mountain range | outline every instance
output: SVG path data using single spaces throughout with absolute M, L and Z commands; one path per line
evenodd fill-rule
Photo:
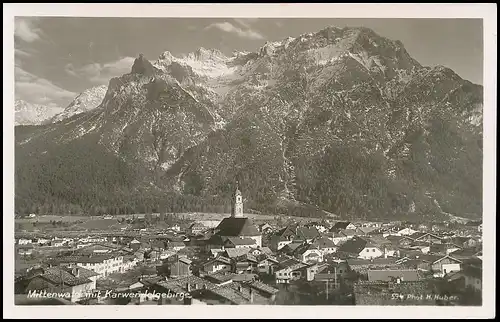
M 101 103 L 95 108 L 86 108 L 79 113 L 54 119 L 55 123 L 16 127 L 16 211 L 62 212 L 228 211 L 234 181 L 238 179 L 245 197 L 245 208 L 260 212 L 312 216 L 330 214 L 345 218 L 407 218 L 424 220 L 454 217 L 479 218 L 482 213 L 482 87 L 463 79 L 450 69 L 442 66 L 425 67 L 410 56 L 401 42 L 387 39 L 366 28 L 344 28 L 328 27 L 317 32 L 266 43 L 254 52 L 234 52 L 230 57 L 217 50 L 202 48 L 178 58 L 166 51 L 152 62 L 141 55 L 135 60 L 130 73 L 111 79 L 103 97 L 89 101 Z

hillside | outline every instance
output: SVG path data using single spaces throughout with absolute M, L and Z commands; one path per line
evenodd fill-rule
M 96 108 L 51 125 L 16 128 L 16 209 L 23 211 L 47 204 L 72 204 L 87 210 L 96 198 L 101 206 L 124 212 L 124 207 L 172 208 L 190 210 L 226 211 L 232 183 L 239 177 L 244 192 L 246 207 L 272 213 L 291 213 L 307 216 L 322 210 L 348 218 L 435 218 L 451 215 L 474 218 L 482 215 L 482 87 L 464 80 L 445 66 L 424 67 L 410 56 L 401 42 L 387 39 L 366 28 L 342 28 L 329 27 L 319 32 L 267 43 L 254 53 L 236 52 L 230 58 L 218 51 L 203 48 L 179 58 L 165 51 L 153 64 L 140 55 L 131 68 L 131 73 L 111 79 L 103 102 Z

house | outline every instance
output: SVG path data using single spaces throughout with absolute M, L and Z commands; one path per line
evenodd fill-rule
M 256 257 L 257 261 L 257 272 L 260 273 L 272 275 L 277 267 L 278 267 L 279 261 L 275 258 L 269 255 L 265 254 L 261 254 Z
M 101 255 L 80 256 L 63 258 L 59 259 L 60 262 L 67 263 L 76 264 L 76 266 L 84 268 L 95 272 L 99 274 L 98 279 L 107 277 L 110 274 L 116 273 L 120 273 L 125 271 L 125 265 L 123 261 L 123 255 L 117 254 L 103 254 Z
M 260 281 L 254 281 L 250 283 L 247 285 L 251 288 L 252 288 L 265 297 L 272 301 L 274 300 L 276 295 L 279 291 L 279 290 L 271 286 Z
M 334 226 L 332 227 L 330 231 L 340 230 L 344 230 L 348 229 L 350 230 L 354 230 L 357 228 L 353 223 L 346 221 L 338 221 L 340 222 L 336 222 Z
M 374 269 L 400 269 L 401 265 L 396 263 L 396 259 L 392 258 L 376 258 L 374 259 L 347 259 L 346 261 L 348 265 L 350 270 L 355 271 L 359 273 L 365 273 L 369 270 Z
M 211 274 L 212 273 L 220 272 L 225 271 L 223 272 L 228 272 L 232 270 L 232 266 L 231 261 L 230 259 L 222 256 L 219 256 L 214 259 L 212 259 L 207 262 L 202 266 L 203 268 L 203 272 Z
M 180 250 L 185 248 L 186 246 L 184 242 L 182 241 L 175 241 L 175 240 L 168 243 L 168 249 L 175 251 L 180 251 Z
M 328 232 L 329 228 L 329 227 L 326 223 L 316 222 L 310 222 L 306 224 L 305 227 L 314 227 L 319 233 L 323 233 Z
M 481 267 L 471 266 L 466 266 L 463 271 L 465 279 L 465 287 L 470 287 L 477 291 L 481 291 L 482 289 L 482 269 Z
M 320 237 L 315 239 L 314 239 L 311 244 L 316 248 L 324 255 L 335 253 L 337 248 L 333 241 L 325 237 Z
M 275 271 L 275 278 L 277 284 L 287 284 L 293 281 L 300 279 L 302 275 L 301 269 L 308 265 L 298 260 L 291 258 L 280 262 L 277 267 Z
M 452 243 L 460 248 L 471 248 L 475 247 L 479 245 L 479 243 L 476 239 L 471 237 L 467 237 L 457 236 L 458 237 L 453 237 L 450 241 L 450 243 Z
M 141 242 L 136 239 L 134 239 L 129 243 L 129 247 L 135 251 L 141 248 Z
M 347 235 L 342 231 L 334 231 L 330 233 L 331 235 L 330 239 L 332 240 L 335 245 L 338 245 L 348 240 L 349 239 Z
M 248 248 L 255 247 L 256 243 L 255 239 L 250 238 L 232 237 L 226 237 L 226 241 L 224 243 L 224 247 L 227 248 Z
M 417 281 L 422 278 L 420 271 L 416 270 L 407 270 L 402 269 L 398 270 L 367 270 L 368 276 L 368 282 L 377 282 L 382 281 L 386 282 L 393 281 Z
M 270 246 L 272 250 L 276 251 L 281 250 L 284 246 L 293 242 L 293 241 L 300 242 L 308 239 L 312 237 L 308 234 L 311 234 L 315 236 L 320 233 L 318 232 L 314 233 L 314 230 L 311 230 L 308 228 L 300 232 L 301 236 L 298 238 L 298 230 L 300 227 L 296 224 L 292 224 L 285 227 L 276 232 L 271 238 Z M 304 239 L 304 234 L 308 235 Z
M 165 242 L 161 240 L 157 239 L 150 241 L 151 249 L 162 252 L 166 249 L 165 244 Z
M 345 261 L 341 261 L 339 262 L 334 262 L 323 265 L 318 267 L 318 270 L 314 277 L 314 281 L 340 281 L 341 279 L 346 277 L 350 270 L 348 263 Z
M 320 232 L 313 226 L 306 227 L 302 227 L 296 224 L 295 229 L 295 235 L 293 238 L 294 241 L 304 241 L 310 243 L 312 240 L 321 236 Z
M 354 229 L 356 234 L 356 235 L 361 236 L 366 236 L 370 233 L 376 229 L 377 228 L 369 227 L 357 227 L 358 228 Z
M 318 249 L 314 244 L 304 243 L 302 244 L 301 244 L 293 251 L 292 255 L 301 261 L 305 263 L 313 263 L 322 262 L 323 260 L 323 252 Z
M 223 254 L 223 256 L 228 258 L 232 260 L 242 256 L 244 256 L 248 254 L 252 251 L 252 249 L 245 247 L 241 248 L 229 248 L 224 250 L 222 254 Z
M 477 247 L 473 247 L 475 248 L 466 248 L 454 251 L 449 254 L 452 257 L 460 260 L 472 258 L 478 258 L 479 255 L 480 257 L 481 249 Z
M 77 302 L 86 298 L 96 289 L 96 282 L 98 274 L 92 271 L 80 267 L 64 266 L 59 267 L 52 267 L 41 270 L 42 272 L 30 278 L 26 285 L 25 290 L 31 297 L 36 297 L 36 293 L 44 294 L 40 292 L 55 293 L 60 295 L 59 297 L 67 299 L 73 302 Z
M 299 270 L 301 273 L 302 278 L 309 282 L 314 280 L 314 279 L 319 267 L 318 262 L 310 262 L 312 263 L 307 263 L 307 266 L 300 268 Z
M 346 236 L 347 240 L 349 240 L 357 236 L 356 230 L 352 229 L 344 229 L 346 230 L 341 230 L 342 233 Z
M 191 269 L 192 261 L 186 258 L 182 257 L 177 257 L 177 259 L 170 262 L 169 267 L 170 277 L 179 277 L 188 276 L 192 274 L 192 273 Z
M 425 242 L 431 244 L 439 244 L 442 242 L 442 238 L 432 233 L 426 232 L 428 233 L 417 232 L 409 236 L 411 238 L 416 242 Z
M 266 223 L 259 225 L 259 228 L 260 232 L 267 234 L 272 233 L 274 230 L 274 228 L 270 225 Z
M 202 223 L 200 222 L 194 222 L 189 226 L 188 231 L 191 235 L 197 235 L 201 233 L 208 228 Z
M 349 240 L 340 246 L 337 251 L 337 255 L 341 258 L 354 258 L 371 259 L 380 257 L 384 255 L 383 251 L 377 246 L 370 243 L 366 240 L 358 237 L 353 239 Z
M 401 236 L 408 236 L 413 234 L 417 232 L 417 231 L 412 229 L 408 227 L 406 227 L 396 232 L 396 235 Z
M 273 255 L 273 253 L 269 247 L 260 247 L 262 248 L 257 248 L 251 249 L 250 253 L 255 256 L 257 256 L 263 254 L 269 255 Z
M 459 260 L 450 256 L 451 255 L 447 255 L 443 257 L 442 257 L 431 264 L 431 268 L 434 273 L 438 276 L 443 276 L 453 271 L 460 271 L 461 267 L 462 261 Z
M 253 261 L 251 261 L 247 258 L 241 258 L 234 261 L 232 271 L 236 273 L 237 274 L 245 274 L 252 273 L 257 265 L 257 263 Z

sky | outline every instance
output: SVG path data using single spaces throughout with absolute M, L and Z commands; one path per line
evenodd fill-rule
M 103 18 L 85 17 L 15 17 L 15 97 L 31 103 L 55 106 L 66 107 L 78 93 L 97 85 L 107 85 L 111 78 L 130 72 L 134 58 L 141 54 L 153 62 L 163 52 L 168 50 L 174 55 L 186 54 L 201 47 L 218 49 L 227 54 L 237 51 L 256 51 L 267 41 L 274 41 L 320 30 L 327 26 L 347 27 L 369 27 L 380 35 L 393 40 L 400 40 L 411 56 L 425 66 L 443 65 L 450 68 L 463 78 L 477 84 L 483 84 L 483 30 L 481 19 L 405 19 L 283 18 L 247 18 L 241 19 L 217 18 L 145 18 L 107 17 Z

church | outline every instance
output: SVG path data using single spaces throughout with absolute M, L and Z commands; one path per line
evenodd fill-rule
M 244 240 L 253 239 L 255 242 L 254 247 L 262 247 L 262 235 L 253 223 L 251 219 L 244 217 L 243 210 L 243 199 L 238 183 L 232 198 L 231 216 L 223 219 L 215 229 L 214 234 L 224 239 L 237 237 Z

